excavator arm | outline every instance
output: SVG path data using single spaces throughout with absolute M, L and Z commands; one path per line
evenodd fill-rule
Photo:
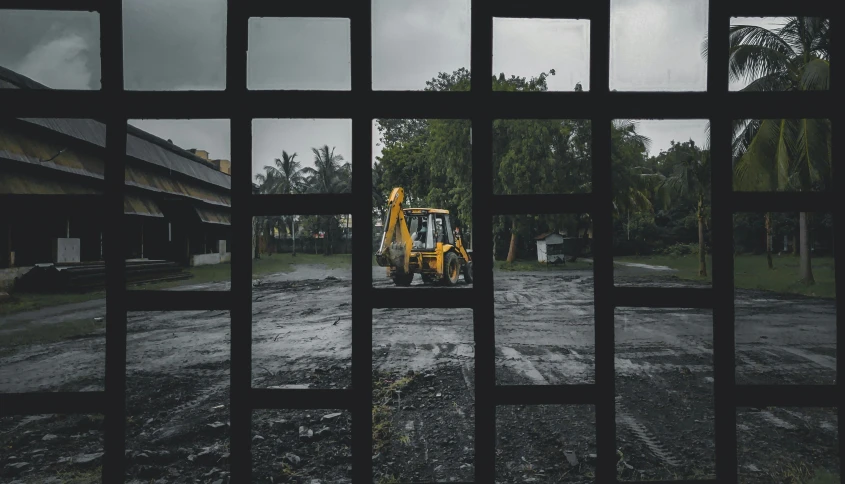
M 377 264 L 382 267 L 393 266 L 402 274 L 408 274 L 410 270 L 410 251 L 412 247 L 412 239 L 406 223 L 402 206 L 404 199 L 404 191 L 400 186 L 393 189 L 389 198 L 383 236 L 381 245 L 376 254 Z

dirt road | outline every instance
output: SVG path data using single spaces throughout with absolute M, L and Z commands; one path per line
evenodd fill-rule
M 127 387 L 129 482 L 165 478 L 167 482 L 228 482 L 229 314 L 218 310 L 173 313 L 131 313 L 129 318 Z M 374 310 L 373 319 L 374 402 L 377 437 L 373 467 L 377 479 L 422 480 L 472 480 L 474 400 L 472 310 Z M 712 319 L 709 311 L 619 308 L 616 319 L 617 425 L 620 476 L 625 479 L 667 479 L 703 477 L 714 473 L 713 415 Z M 343 388 L 351 382 L 351 277 L 349 271 L 300 266 L 295 272 L 264 277 L 255 285 L 253 303 L 253 387 L 308 386 L 314 388 Z M 590 272 L 495 273 L 496 372 L 498 384 L 594 383 L 593 282 Z M 737 380 L 746 383 L 833 383 L 835 375 L 835 308 L 833 302 L 739 291 L 737 301 Z M 588 406 L 508 408 L 497 411 L 497 473 L 501 482 L 590 482 L 596 452 L 593 408 Z M 256 482 L 312 482 L 350 482 L 351 415 L 345 411 L 329 409 L 318 411 L 255 412 L 253 445 Z M 745 482 L 772 482 L 783 462 L 803 462 L 812 467 L 835 467 L 836 417 L 835 410 L 744 409 L 737 412 L 741 472 Z M 102 446 L 98 418 L 3 419 L 0 423 L 0 479 L 39 482 L 61 470 L 83 473 L 97 465 Z M 102 390 L 105 337 L 100 333 L 48 345 L 34 345 L 0 359 L 0 391 Z M 17 316 L 18 323 L 28 317 L 53 318 L 97 317 L 94 302 L 80 307 Z M 391 286 L 381 267 L 372 269 L 376 286 Z M 624 271 L 616 283 L 626 283 Z

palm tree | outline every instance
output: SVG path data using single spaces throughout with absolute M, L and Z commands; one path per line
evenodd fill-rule
M 669 151 L 671 160 L 673 159 L 672 175 L 663 177 L 657 188 L 658 192 L 662 193 L 664 204 L 667 208 L 671 204 L 672 196 L 691 197 L 696 200 L 696 213 L 698 224 L 699 252 L 699 276 L 707 277 L 706 260 L 706 249 L 704 239 L 704 229 L 706 217 L 706 203 L 710 194 L 710 185 L 711 175 L 709 151 L 704 151 L 695 146 L 694 140 L 684 143 L 673 143 Z
M 735 190 L 810 190 L 821 185 L 832 176 L 830 120 L 822 119 L 767 119 L 735 121 L 733 128 Z M 829 89 L 829 59 L 830 39 L 829 20 L 811 17 L 789 17 L 781 27 L 771 30 L 762 27 L 743 25 L 732 26 L 730 30 L 730 73 L 732 80 L 747 79 L 751 81 L 742 91 L 804 91 Z M 814 284 L 810 256 L 808 220 L 807 214 L 802 212 L 799 217 L 800 225 L 801 279 L 806 284 Z M 703 54 L 707 56 L 706 39 Z
M 264 167 L 268 174 L 272 176 L 271 189 L 271 193 L 280 194 L 291 194 L 300 192 L 303 188 L 304 181 L 302 170 L 301 163 L 295 160 L 297 153 L 289 154 L 283 150 L 281 159 L 276 157 L 274 166 L 268 165 Z M 283 223 L 286 228 L 290 227 L 293 240 L 292 256 L 296 257 L 295 224 L 295 216 L 283 218 Z
M 273 193 L 274 188 L 277 183 L 273 172 L 265 167 L 265 174 L 256 174 L 255 178 L 258 184 L 258 194 L 268 194 Z M 255 249 L 255 259 L 260 259 L 260 232 L 270 218 L 267 217 L 257 216 L 253 218 L 253 242 Z
M 647 169 L 640 165 L 639 161 L 647 154 L 651 144 L 650 138 L 636 132 L 636 123 L 631 120 L 614 120 L 612 134 L 612 184 L 614 188 L 613 202 L 616 218 L 627 215 L 630 226 L 630 212 L 652 211 L 650 194 L 654 186 L 653 174 L 648 173 Z
M 336 155 L 334 149 L 325 145 L 320 148 L 311 148 L 314 155 L 314 167 L 304 167 L 301 171 L 306 178 L 306 191 L 313 193 L 348 193 L 351 189 L 351 163 L 343 163 L 344 159 L 341 155 Z M 329 254 L 329 244 L 331 236 L 331 225 L 334 220 L 334 216 L 328 216 L 326 222 L 327 230 L 324 245 L 325 256 Z

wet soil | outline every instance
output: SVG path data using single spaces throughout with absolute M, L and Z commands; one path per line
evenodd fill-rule
M 224 311 L 186 311 L 174 313 L 130 313 L 127 340 L 127 482 L 197 482 L 221 484 L 229 481 L 229 313 Z M 474 343 L 472 310 L 374 310 L 373 315 L 373 403 L 380 426 L 372 463 L 375 482 L 472 481 L 475 466 Z M 617 473 L 621 480 L 712 478 L 715 463 L 713 405 L 712 315 L 709 311 L 618 308 L 615 326 Z M 268 276 L 255 285 L 253 295 L 253 387 L 348 388 L 351 383 L 351 278 L 348 271 L 307 268 L 293 273 Z M 495 274 L 496 382 L 500 385 L 594 383 L 595 338 L 592 273 L 566 272 Z M 737 291 L 737 383 L 833 383 L 835 379 L 835 305 L 829 301 L 778 296 L 756 291 Z M 593 482 L 595 459 L 595 412 L 590 405 L 567 406 L 506 406 L 497 408 L 497 482 Z M 254 482 L 347 483 L 351 480 L 351 413 L 344 410 L 254 411 L 252 431 Z M 102 463 L 102 418 L 95 416 L 0 418 L 0 482 L 88 482 Z M 739 465 L 745 483 L 780 482 L 788 462 L 836 470 L 837 419 L 834 411 L 799 409 L 744 409 L 738 413 Z M 98 335 L 29 347 L 0 359 L 0 391 L 102 390 L 105 337 Z M 376 286 L 392 286 L 379 267 L 373 273 Z M 636 279 L 617 279 L 616 283 L 635 283 Z M 666 278 L 660 285 L 679 283 Z

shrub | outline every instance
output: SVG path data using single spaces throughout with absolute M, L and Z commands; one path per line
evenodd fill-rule
M 683 244 L 679 243 L 667 247 L 660 251 L 659 253 L 663 255 L 675 256 L 698 255 L 699 251 L 699 245 L 694 243 L 687 244 Z M 705 249 L 706 252 L 706 246 Z

